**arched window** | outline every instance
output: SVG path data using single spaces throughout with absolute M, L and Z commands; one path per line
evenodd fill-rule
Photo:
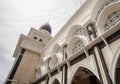
M 37 39 L 36 35 L 35 37 L 32 38 L 36 40 L 37 40 Z
M 67 48 L 66 47 L 67 57 L 68 57 L 74 54 L 75 53 L 80 51 L 81 50 L 83 49 L 81 48 L 88 44 L 88 38 L 87 40 L 86 36 L 81 35 L 77 36 L 79 35 L 73 37 L 69 40 L 71 41 L 68 41 Z
M 120 10 L 115 12 L 114 12 L 111 14 L 110 14 L 105 23 L 104 27 L 104 31 L 105 31 L 113 26 L 120 21 Z
M 73 54 L 79 50 L 83 47 L 84 47 L 84 45 L 82 41 L 80 40 L 78 40 L 75 44 L 72 50 L 72 54 Z

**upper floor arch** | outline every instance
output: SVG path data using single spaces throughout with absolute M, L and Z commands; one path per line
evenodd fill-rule
M 79 24 L 77 24 L 71 27 L 71 28 L 68 32 L 67 36 L 66 37 L 66 41 L 70 40 L 74 35 L 79 35 L 88 37 L 87 29 L 86 28 L 82 28 Z
M 53 48 L 52 51 L 51 56 L 55 54 L 59 54 L 58 53 L 62 56 L 63 52 L 63 50 L 62 46 L 61 46 L 57 43 L 56 43 Z
M 54 56 L 56 56 L 60 63 L 61 61 L 62 63 L 63 53 L 63 47 L 58 44 L 55 44 L 54 48 L 53 46 L 53 51 L 51 57 Z
M 72 26 L 68 32 L 66 38 L 66 40 L 68 40 L 74 35 L 77 30 L 80 30 L 78 29 L 82 27 L 81 26 L 77 24 L 77 25 Z
M 100 34 L 107 30 L 108 29 L 112 28 L 114 26 L 118 25 L 120 22 L 120 1 L 119 1 L 112 3 L 106 6 L 101 12 L 98 17 L 96 25 L 98 29 L 98 33 Z
M 75 53 L 81 49 L 86 45 L 88 44 L 88 41 L 86 37 L 85 36 L 81 36 L 75 35 L 77 36 L 73 36 L 70 40 L 67 45 L 67 49 L 66 50 L 68 57 Z
M 58 62 L 58 57 L 55 55 L 53 55 L 50 60 L 49 62 L 49 66 L 51 70 L 52 69 L 56 66 L 58 65 L 59 61 Z

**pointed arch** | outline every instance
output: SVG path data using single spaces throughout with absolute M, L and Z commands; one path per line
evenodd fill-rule
M 42 58 L 40 59 L 39 64 L 40 67 L 39 68 L 41 74 L 39 75 L 42 75 L 48 71 L 48 61 L 50 58 L 51 57 L 44 59 Z
M 81 26 L 77 24 L 73 26 L 72 26 L 68 32 L 67 37 L 66 37 L 68 41 L 73 35 L 74 35 L 77 30 L 80 30 L 78 29 L 82 27 Z
M 62 62 L 63 54 L 63 47 L 62 47 L 58 44 L 56 44 L 53 49 L 53 53 L 51 57 L 53 56 L 57 56 L 55 57 L 60 61 L 58 62 Z
M 60 45 L 56 43 L 54 46 L 52 51 L 54 51 L 51 53 L 55 54 L 57 49 L 60 48 Z
M 60 84 L 59 80 L 55 78 L 52 84 Z
M 59 61 L 58 63 L 58 59 L 56 55 L 53 55 L 50 60 L 49 63 L 50 69 L 51 69 L 58 65 Z
M 69 29 L 66 39 L 67 37 L 66 41 L 67 41 L 75 35 L 82 35 L 87 37 L 88 36 L 87 29 L 86 28 L 82 28 L 80 25 L 76 24 L 77 25 L 72 26 L 70 30 Z
M 104 32 L 104 29 L 106 25 L 106 21 L 109 19 L 111 14 L 115 12 L 120 10 L 120 1 L 119 1 L 112 3 L 108 5 L 103 9 L 99 15 L 99 17 L 98 17 L 96 25 L 98 29 L 98 33 L 100 34 Z M 118 25 L 118 23 L 115 24 L 110 26 L 110 27 Z M 120 23 L 120 21 L 118 22 Z M 120 24 L 119 24 L 119 25 L 120 25 Z
M 45 74 L 47 71 L 47 69 L 45 65 L 42 65 L 40 69 L 41 69 L 41 75 Z
M 85 36 L 81 36 L 75 35 L 75 36 L 71 38 L 67 45 L 68 45 L 66 51 L 68 56 L 69 56 L 74 53 L 72 52 L 75 46 L 77 47 L 77 50 L 83 49 L 81 48 L 88 44 L 88 41 L 86 37 Z
M 99 80 L 99 77 L 96 71 L 95 71 L 93 69 L 88 66 L 85 65 L 80 65 L 78 66 L 73 70 L 73 72 L 71 73 L 70 79 L 69 79 L 70 81 L 69 81 L 69 84 L 72 84 L 72 81 L 73 81 L 74 77 L 76 75 L 76 72 L 78 72 L 78 70 L 83 70 L 83 71 L 86 70 L 86 71 L 89 71 L 88 74 L 90 73 L 91 74 L 94 75 Z M 81 74 L 83 74 L 83 72 L 79 71 L 79 72 L 81 72 Z M 81 75 L 79 73 L 77 73 L 77 75 Z M 82 75 L 81 76 L 82 76 Z
M 59 63 L 63 61 L 62 60 L 63 57 L 61 53 L 57 53 L 56 56 L 58 59 L 58 61 Z
M 62 47 L 58 44 L 55 44 L 53 48 L 51 56 L 58 53 L 61 53 L 61 57 L 63 53 L 63 51 Z
M 115 74 L 116 68 L 116 67 L 118 60 L 120 57 L 120 46 L 119 46 L 115 53 L 111 62 L 110 71 L 110 75 L 114 84 L 115 84 L 115 76 L 116 72 Z
M 83 75 L 86 75 L 84 74 L 83 73 L 82 71 L 86 70 L 85 71 L 84 73 L 89 73 L 87 74 L 89 75 L 94 75 L 98 80 L 99 82 L 99 77 L 96 71 L 95 71 L 91 68 L 88 66 L 84 65 L 80 65 L 76 67 L 72 73 L 71 73 L 70 77 L 69 81 L 70 80 L 68 84 L 72 84 L 73 80 L 74 80 L 74 76 L 77 75 L 78 77 L 78 74 L 81 78 Z M 76 73 L 79 72 L 81 73 Z M 74 83 L 73 82 L 73 84 L 74 84 Z

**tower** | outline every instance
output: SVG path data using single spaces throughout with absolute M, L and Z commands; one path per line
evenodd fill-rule
M 32 83 L 33 79 L 34 81 L 36 77 L 36 70 L 38 66 L 40 58 L 41 55 L 40 55 L 42 51 L 46 45 L 51 39 L 52 38 L 51 35 L 51 28 L 49 24 L 45 24 L 41 26 L 39 30 L 37 30 L 33 28 L 32 27 L 28 35 L 26 36 L 22 34 L 21 35 L 18 42 L 17 46 L 14 53 L 13 57 L 15 57 L 15 61 L 13 66 L 5 82 L 5 84 L 28 84 Z

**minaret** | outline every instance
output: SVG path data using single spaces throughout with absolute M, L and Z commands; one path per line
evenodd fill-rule
M 28 35 L 29 36 L 26 36 L 22 34 L 20 37 L 14 53 L 13 57 L 15 57 L 15 61 L 13 66 L 5 82 L 5 84 L 31 84 L 34 79 L 35 81 L 36 71 L 36 70 L 38 66 L 41 54 L 41 52 L 42 52 L 44 48 L 48 43 L 51 39 L 52 38 L 51 35 L 51 28 L 49 24 L 48 23 L 43 25 L 42 25 L 39 30 L 37 30 L 33 28 L 32 27 Z

